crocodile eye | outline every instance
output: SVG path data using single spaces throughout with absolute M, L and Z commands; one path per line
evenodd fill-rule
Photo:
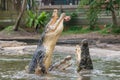
M 75 49 L 76 52 L 80 50 L 76 49 Z

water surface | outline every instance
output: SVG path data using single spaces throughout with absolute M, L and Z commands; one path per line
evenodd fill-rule
M 0 80 L 120 80 L 120 58 L 118 57 L 102 57 L 92 56 L 93 66 L 94 64 L 94 70 L 88 72 L 84 72 L 78 73 L 76 71 L 76 67 L 75 56 L 73 54 L 69 54 L 70 55 L 73 57 L 72 62 L 71 60 L 72 66 L 70 67 L 65 71 L 51 71 L 46 75 L 39 76 L 34 74 L 27 74 L 24 70 L 25 66 L 28 65 L 28 64 L 31 59 L 31 55 L 17 56 L 4 56 L 0 55 Z M 65 53 L 54 53 L 53 58 L 54 59 L 53 63 L 56 62 L 57 62 L 67 56 L 68 54 Z

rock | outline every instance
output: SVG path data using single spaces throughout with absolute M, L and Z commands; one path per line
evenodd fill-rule
M 33 54 L 37 46 L 35 45 L 30 46 L 32 45 L 27 45 L 29 46 L 25 46 L 11 47 L 5 47 L 2 49 L 0 49 L 0 54 L 3 55 L 20 55 L 29 54 Z
M 0 45 L 0 50 L 5 50 L 1 47 Z
M 23 46 L 27 45 L 27 43 L 15 41 L 0 41 L 0 46 L 3 47 L 12 47 Z
M 108 48 L 107 44 L 105 43 L 99 43 L 101 44 L 96 44 L 96 47 L 99 48 Z

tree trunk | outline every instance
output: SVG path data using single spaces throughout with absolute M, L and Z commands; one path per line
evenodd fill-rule
M 118 27 L 117 19 L 116 15 L 115 10 L 114 8 L 111 9 L 112 15 L 113 26 Z
M 19 15 L 16 22 L 14 27 L 14 31 L 18 31 L 19 25 L 23 14 L 25 9 L 26 9 L 26 6 L 27 0 L 23 0 L 21 11 L 19 14 Z

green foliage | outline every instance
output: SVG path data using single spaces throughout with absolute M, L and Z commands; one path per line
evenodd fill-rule
M 114 12 L 115 8 L 114 9 L 114 5 L 116 5 L 120 6 L 120 0 L 113 0 L 115 1 L 111 0 L 108 0 L 104 1 L 106 0 L 80 0 L 79 8 L 80 6 L 80 8 L 86 6 L 90 5 L 89 6 L 89 8 L 87 12 L 87 18 L 89 22 L 90 28 L 91 30 L 95 30 L 94 29 L 97 23 L 98 18 L 98 14 L 99 14 L 101 10 L 101 6 L 104 5 L 106 10 L 107 11 L 108 11 L 112 12 L 113 24 L 115 25 L 117 22 L 116 16 Z M 109 2 L 105 2 L 107 1 L 108 1 Z
M 73 31 L 77 31 L 82 29 L 82 26 L 71 26 L 70 25 L 69 30 Z
M 120 34 L 120 27 L 119 29 L 120 25 L 119 27 L 115 28 L 112 29 L 112 33 L 115 34 Z
M 78 17 L 78 14 L 74 12 L 73 13 L 72 12 L 70 16 L 72 17 L 70 18 Z
M 114 6 L 116 3 L 119 7 L 120 5 L 120 0 L 108 0 L 110 1 L 105 3 L 106 5 L 106 11 L 112 11 L 110 10 L 115 9 Z
M 114 34 L 120 34 L 120 28 L 118 27 L 119 28 L 114 28 L 115 26 L 113 24 L 109 24 L 105 26 L 103 30 L 102 30 L 97 31 L 102 34 L 111 34 L 109 33 Z
M 80 0 L 79 7 L 80 8 L 85 6 L 83 5 L 88 5 L 89 4 L 89 0 Z
M 88 27 L 84 28 L 82 28 L 80 32 L 81 33 L 87 33 L 91 32 L 90 28 Z
M 101 8 L 100 10 L 100 6 L 101 2 L 100 4 L 101 0 L 97 1 L 99 0 L 92 0 L 90 3 L 90 0 L 81 0 L 80 2 L 80 6 L 81 4 L 83 8 L 84 5 L 88 5 L 89 3 L 89 10 L 87 12 L 87 18 L 89 22 L 90 28 L 90 30 L 94 30 L 98 19 L 98 13 L 99 15 Z
M 45 12 L 43 12 L 39 14 L 35 13 L 31 11 L 28 11 L 27 24 L 28 27 L 38 27 L 36 26 L 44 27 L 46 23 L 48 14 Z
M 64 31 L 63 34 L 75 34 L 84 33 L 88 33 L 92 31 L 87 27 L 77 26 L 71 26 L 70 25 L 69 30 Z
M 27 26 L 29 27 L 33 27 L 34 25 L 34 24 L 36 17 L 37 14 L 32 12 L 33 11 L 28 11 L 27 18 Z
M 13 30 L 13 26 L 8 26 L 3 30 L 6 31 L 8 31 L 6 32 Z
M 20 35 L 22 33 L 23 34 L 27 34 L 27 33 L 24 29 L 20 28 L 18 29 L 20 30 L 16 31 L 13 30 L 14 26 L 13 25 L 11 26 L 7 26 L 1 31 L 3 35 L 4 34 L 6 35 L 4 36 L 16 35 Z
M 109 24 L 105 26 L 104 25 L 104 29 L 99 31 L 99 33 L 103 34 L 107 34 L 111 33 L 111 30 L 113 25 Z

